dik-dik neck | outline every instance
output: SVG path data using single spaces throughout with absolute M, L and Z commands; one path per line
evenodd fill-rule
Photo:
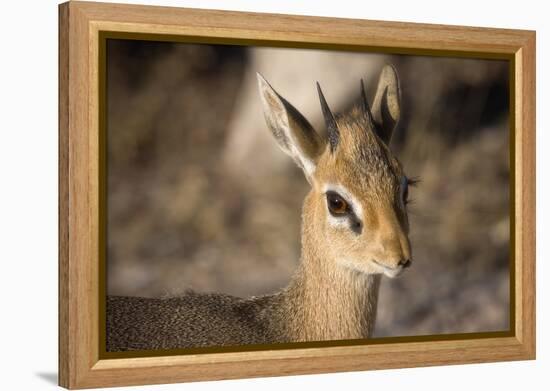
M 361 273 L 337 264 L 331 257 L 328 247 L 331 243 L 326 243 L 315 229 L 315 208 L 310 195 L 305 200 L 302 233 L 302 246 L 301 263 L 291 283 L 283 293 L 285 306 L 290 316 L 287 320 L 291 339 L 299 341 L 332 340 L 366 338 L 372 333 L 375 321 L 380 280 L 380 276 Z

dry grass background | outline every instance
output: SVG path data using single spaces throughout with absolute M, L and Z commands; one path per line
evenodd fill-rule
M 309 188 L 302 174 L 288 159 L 275 170 L 253 177 L 237 174 L 223 162 L 229 137 L 228 130 L 248 76 L 254 72 L 254 50 L 241 47 L 160 43 L 113 40 L 108 44 L 108 294 L 156 297 L 188 290 L 217 291 L 241 296 L 265 294 L 285 286 L 299 259 L 299 232 L 301 203 Z M 508 329 L 509 305 L 509 196 L 508 65 L 499 61 L 411 56 L 385 56 L 383 60 L 395 64 L 400 75 L 403 94 L 403 117 L 391 144 L 409 176 L 421 178 L 420 186 L 412 190 L 411 233 L 415 264 L 401 278 L 390 280 L 383 277 L 375 336 L 412 335 L 502 330 Z M 264 149 L 254 153 L 271 153 L 278 148 L 274 142 Z M 269 132 L 263 122 L 259 122 L 255 132 Z M 343 105 L 359 95 L 357 86 Z M 305 66 L 293 63 L 289 51 L 287 67 Z M 277 76 L 266 75 L 277 88 Z M 379 70 L 364 69 L 365 76 Z M 310 85 L 311 95 L 315 99 L 314 84 Z M 280 91 L 292 103 L 294 98 Z M 330 87 L 323 86 L 328 98 Z

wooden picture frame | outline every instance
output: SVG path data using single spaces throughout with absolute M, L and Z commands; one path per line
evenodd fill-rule
M 279 15 L 70 1 L 59 6 L 59 384 L 69 389 L 300 374 L 531 359 L 535 359 L 535 32 L 531 31 Z M 250 351 L 133 357 L 106 357 L 100 347 L 104 318 L 99 301 L 105 291 L 100 260 L 104 243 L 100 234 L 104 219 L 99 209 L 104 202 L 102 171 L 104 163 L 100 128 L 105 118 L 100 107 L 101 63 L 104 59 L 102 41 L 105 33 L 157 35 L 161 40 L 193 39 L 219 43 L 231 41 L 279 46 L 345 47 L 379 52 L 507 59 L 511 65 L 510 77 L 513 175 L 510 185 L 514 192 L 511 208 L 513 261 L 511 271 L 511 328 L 510 332 L 418 338 L 388 338 L 358 345 L 324 345 Z

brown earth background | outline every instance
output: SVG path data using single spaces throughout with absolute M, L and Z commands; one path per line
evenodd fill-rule
M 359 95 L 359 79 L 364 77 L 371 100 L 380 66 L 389 62 L 397 68 L 402 86 L 402 118 L 390 145 L 410 176 L 422 180 L 411 192 L 410 217 L 414 264 L 402 277 L 391 280 L 383 277 L 375 336 L 394 336 L 506 330 L 509 326 L 509 180 L 509 69 L 506 61 L 265 48 L 109 40 L 107 51 L 107 182 L 107 294 L 155 297 L 177 294 L 189 289 L 201 292 L 221 292 L 241 296 L 268 294 L 286 285 L 299 260 L 300 205 L 309 188 L 300 170 L 277 148 L 264 122 L 255 87 L 255 72 L 261 72 L 284 97 L 305 114 L 319 131 L 323 131 L 315 83 L 318 79 L 333 110 L 344 112 Z

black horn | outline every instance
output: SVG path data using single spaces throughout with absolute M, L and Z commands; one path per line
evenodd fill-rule
M 328 139 L 332 153 L 336 149 L 339 139 L 340 134 L 334 117 L 325 99 L 320 86 L 317 81 L 317 87 L 321 106 L 327 129 Z
M 361 79 L 361 106 L 364 113 L 367 117 L 371 124 L 373 123 L 373 118 L 371 110 L 366 96 L 363 79 Z

